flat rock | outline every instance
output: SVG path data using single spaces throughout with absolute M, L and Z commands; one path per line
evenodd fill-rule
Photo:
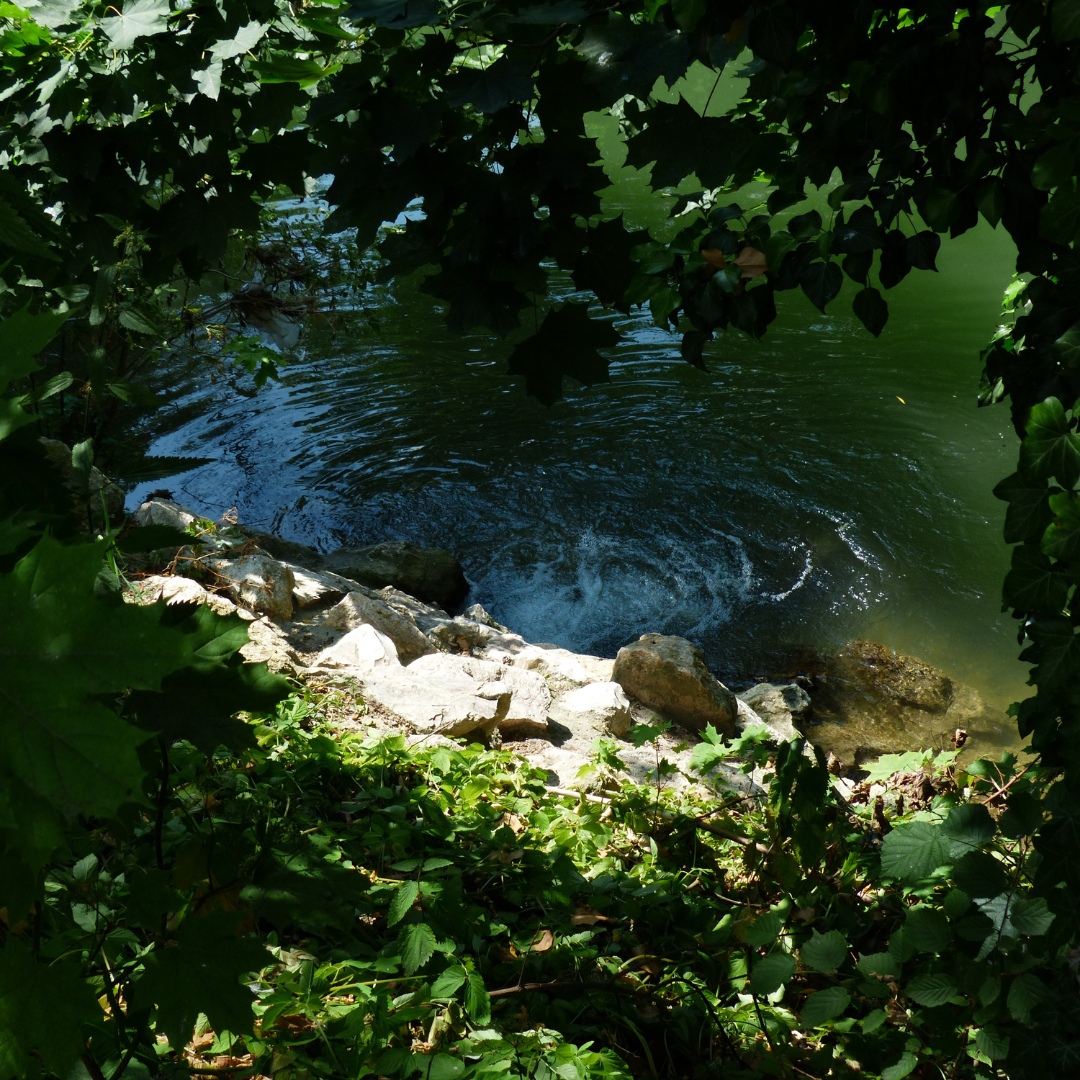
M 332 646 L 320 653 L 316 659 L 315 666 L 321 668 L 348 668 L 365 676 L 375 674 L 392 674 L 402 670 L 394 641 L 370 624 L 363 624 L 349 632 Z
M 238 605 L 276 619 L 291 619 L 293 614 L 293 591 L 295 584 L 293 572 L 288 566 L 260 551 L 234 559 L 218 558 L 207 560 L 206 564 L 226 584 L 230 595 Z
M 710 724 L 721 734 L 734 734 L 737 705 L 736 696 L 712 675 L 699 648 L 684 638 L 655 634 L 645 634 L 637 641 L 621 649 L 615 660 L 613 678 L 627 693 L 666 718 L 696 731 L 704 730 Z
M 535 673 L 469 656 L 443 653 L 432 653 L 415 661 L 409 668 L 410 673 L 420 676 L 431 673 L 434 678 L 449 674 L 463 674 L 483 688 L 484 695 L 509 695 L 499 726 L 505 728 L 521 724 L 541 725 L 546 727 L 548 711 L 551 705 L 551 694 L 543 678 Z
M 343 548 L 324 558 L 322 568 L 329 569 L 371 588 L 391 586 L 425 602 L 435 603 L 449 610 L 455 608 L 464 600 L 469 588 L 462 566 L 451 553 L 440 549 L 422 548 L 405 541 L 393 541 L 360 548 Z
M 351 591 L 328 612 L 323 620 L 323 626 L 346 632 L 365 624 L 371 625 L 392 640 L 403 663 L 407 664 L 424 655 L 434 651 L 434 647 L 411 619 L 394 610 L 380 600 L 362 591 Z
M 585 685 L 561 695 L 550 707 L 549 717 L 568 728 L 576 735 L 590 730 L 619 737 L 628 734 L 632 722 L 630 702 L 622 686 L 615 682 L 598 682 Z

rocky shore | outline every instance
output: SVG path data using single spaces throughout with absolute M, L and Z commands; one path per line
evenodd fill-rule
M 478 741 L 513 749 L 547 772 L 552 786 L 596 786 L 592 746 L 600 736 L 621 741 L 618 758 L 627 777 L 641 783 L 654 780 L 658 750 L 625 740 L 633 725 L 664 720 L 671 725 L 659 740 L 661 754 L 684 771 L 701 732 L 710 726 L 727 737 L 758 725 L 774 743 L 805 735 L 828 750 L 834 773 L 851 772 L 879 753 L 962 744 L 968 728 L 987 712 L 976 694 L 930 666 L 870 642 L 853 642 L 834 656 L 805 664 L 809 672 L 788 680 L 758 683 L 736 694 L 714 677 L 697 645 L 678 637 L 647 633 L 611 658 L 581 655 L 550 644 L 532 643 L 497 622 L 478 603 L 464 608 L 469 584 L 452 554 L 399 542 L 326 554 L 239 526 L 231 520 L 207 521 L 167 498 L 153 498 L 134 511 L 133 523 L 188 542 L 130 556 L 128 602 L 198 603 L 246 619 L 250 625 L 243 657 L 314 686 L 332 688 L 342 695 L 341 727 L 404 734 L 412 741 Z M 750 780 L 733 765 L 719 780 L 744 790 Z

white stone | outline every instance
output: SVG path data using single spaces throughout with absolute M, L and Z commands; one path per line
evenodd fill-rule
M 247 626 L 249 641 L 238 650 L 247 663 L 265 663 L 271 671 L 296 677 L 298 671 L 294 654 L 281 630 L 266 618 L 253 619 Z
M 626 735 L 631 726 L 631 707 L 629 699 L 620 685 L 613 682 L 600 682 L 586 685 L 561 695 L 550 708 L 549 714 L 552 719 L 568 727 L 577 735 L 582 728 L 589 728 L 619 737 Z
M 357 589 L 357 585 L 348 579 L 328 571 L 312 571 L 289 562 L 282 563 L 292 571 L 294 579 L 293 601 L 296 608 L 305 609 L 338 602 L 351 592 Z
M 221 616 L 236 613 L 236 605 L 226 597 L 207 591 L 199 582 L 180 576 L 153 575 L 133 581 L 131 588 L 124 592 L 124 601 L 141 606 L 148 606 L 163 599 L 169 605 L 187 603 L 204 604 Z
M 332 646 L 322 651 L 315 660 L 315 667 L 354 669 L 362 675 L 388 674 L 402 670 L 394 642 L 370 624 L 363 624 L 348 633 Z
M 422 656 L 434 651 L 434 647 L 411 619 L 392 609 L 383 602 L 364 592 L 353 590 L 327 613 L 324 623 L 327 627 L 345 631 L 352 630 L 363 624 L 371 625 L 393 641 L 402 662 L 407 664 Z
M 241 606 L 276 619 L 290 619 L 293 614 L 293 602 L 292 595 L 294 584 L 293 571 L 286 565 L 281 563 L 261 551 L 234 559 L 221 558 L 210 560 L 206 563 L 225 583 L 232 598 Z
M 476 692 L 483 696 L 496 696 L 509 695 L 509 701 L 501 720 L 504 726 L 522 722 L 529 722 L 546 726 L 548 711 L 551 704 L 551 694 L 544 679 L 538 674 L 470 656 L 441 653 L 433 653 L 414 662 L 409 671 L 420 676 L 430 673 L 437 677 L 446 674 L 462 674 L 476 681 L 481 688 Z

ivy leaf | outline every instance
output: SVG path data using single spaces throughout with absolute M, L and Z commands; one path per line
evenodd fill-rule
M 883 240 L 881 229 L 873 209 L 868 206 L 862 206 L 855 210 L 847 222 L 840 221 L 834 228 L 833 250 L 840 253 L 851 254 L 867 253 L 882 246 Z
M 930 231 L 922 231 L 904 241 L 904 247 L 906 259 L 910 266 L 915 269 L 936 271 L 936 257 L 941 245 L 941 238 L 937 233 Z
M 548 406 L 561 397 L 563 376 L 569 376 L 587 386 L 608 380 L 608 361 L 597 351 L 602 348 L 612 348 L 621 341 L 621 336 L 611 323 L 589 318 L 588 305 L 569 303 L 547 314 L 538 333 L 527 339 L 515 348 L 509 360 L 510 373 L 525 376 L 526 392 Z
M 1021 655 L 1021 660 L 1037 663 L 1031 679 L 1044 691 L 1051 690 L 1075 677 L 1080 668 L 1080 642 L 1077 638 L 1073 624 L 1065 618 L 1034 617 L 1027 623 L 1026 632 L 1035 644 Z
M 1060 186 L 1052 196 L 1050 200 L 1040 211 L 1039 228 L 1040 235 L 1048 239 L 1063 243 L 1080 241 L 1080 195 L 1074 186 Z
M 803 1004 L 799 1017 L 801 1023 L 807 1027 L 818 1027 L 841 1015 L 851 1002 L 851 994 L 842 987 L 836 986 L 809 995 Z
M 253 937 L 238 937 L 237 931 L 245 916 L 242 912 L 216 910 L 207 914 L 186 917 L 176 935 L 176 946 L 165 948 L 159 947 L 144 960 L 145 970 L 133 987 L 133 1006 L 137 1009 L 157 1006 L 157 1030 L 167 1035 L 172 1048 L 181 1048 L 189 1041 L 199 1014 L 203 1013 L 216 1031 L 227 1030 L 238 1036 L 252 1032 L 254 994 L 242 981 L 274 960 L 263 943 Z
M 419 891 L 418 883 L 414 880 L 409 880 L 401 883 L 393 896 L 387 915 L 387 925 L 392 926 L 401 921 L 411 909 L 417 898 Z
M 1021 447 L 1021 469 L 1037 479 L 1048 479 L 1053 476 L 1066 488 L 1072 488 L 1080 477 L 1080 439 L 1072 431 L 1062 403 L 1055 397 L 1048 397 L 1042 402 L 1033 406 L 1029 415 L 1026 434 Z
M 867 329 L 876 337 L 880 336 L 888 320 L 888 306 L 877 289 L 868 287 L 861 290 L 856 296 L 853 302 L 853 311 Z
M 1015 544 L 1042 536 L 1053 516 L 1048 499 L 1049 493 L 1045 483 L 1028 477 L 1018 472 L 998 483 L 994 489 L 994 496 L 1009 503 L 1005 517 L 1004 536 L 1007 543 Z
M 923 217 L 934 232 L 945 232 L 954 224 L 959 217 L 960 211 L 960 198 L 958 194 L 946 188 L 934 188 L 927 194 L 920 207 Z
M 793 217 L 788 224 L 788 232 L 797 241 L 809 241 L 820 232 L 822 225 L 822 219 L 820 213 L 814 209 L 804 214 Z
M 772 994 L 791 978 L 796 969 L 796 961 L 793 956 L 782 952 L 775 952 L 754 961 L 750 979 L 750 989 L 752 993 L 761 996 Z
M 952 862 L 952 850 L 950 842 L 943 834 L 939 826 L 927 822 L 915 821 L 898 825 L 884 838 L 881 855 L 881 866 L 883 874 L 907 884 L 912 884 L 930 877 L 937 869 Z
M 826 305 L 838 294 L 842 286 L 843 276 L 840 266 L 833 262 L 814 262 L 801 273 L 799 281 L 803 291 L 815 306 L 824 313 Z
M 435 933 L 427 923 L 414 923 L 404 927 L 399 938 L 399 942 L 402 950 L 402 962 L 405 973 L 409 975 L 413 974 L 429 960 L 435 951 L 436 941 Z
M 803 963 L 817 971 L 828 974 L 837 969 L 842 963 L 847 954 L 848 942 L 839 931 L 833 930 L 823 934 L 814 931 L 812 938 L 801 947 L 800 954 Z
M 166 20 L 170 12 L 169 0 L 136 0 L 125 5 L 121 14 L 104 19 L 102 24 L 103 30 L 116 50 L 129 50 L 138 38 L 160 34 L 168 29 Z
M 66 1076 L 86 1047 L 79 1030 L 85 1022 L 100 1021 L 101 1012 L 90 984 L 81 977 L 76 964 L 42 962 L 16 938 L 9 937 L 0 953 L 0 1080 L 39 1075 L 42 1064 L 53 1075 Z
M 904 987 L 904 994 L 917 1003 L 926 1007 L 935 1007 L 945 1004 L 958 993 L 958 988 L 952 978 L 943 974 L 924 974 L 916 977 Z
M 1054 519 L 1048 527 L 1042 537 L 1041 548 L 1046 555 L 1065 561 L 1070 561 L 1080 555 L 1080 502 L 1074 494 L 1060 492 L 1049 496 L 1049 507 Z

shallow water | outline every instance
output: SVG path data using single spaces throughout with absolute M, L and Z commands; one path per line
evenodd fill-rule
M 998 608 L 1007 552 L 1000 538 L 1003 509 L 990 488 L 1014 469 L 1016 446 L 1005 408 L 975 409 L 979 350 L 993 331 L 1014 258 L 1007 236 L 983 228 L 942 246 L 939 275 L 915 272 L 890 294 L 891 322 L 876 342 L 850 315 L 851 284 L 824 317 L 799 294 L 780 294 L 780 317 L 761 343 L 733 331 L 707 350 L 707 375 L 678 359 L 678 340 L 652 327 L 647 316 L 616 320 L 627 341 L 615 351 L 610 383 L 587 390 L 567 386 L 567 400 L 545 410 L 505 373 L 506 346 L 484 337 L 453 338 L 414 282 L 400 282 L 370 297 L 382 329 L 347 342 L 309 331 L 304 362 L 286 368 L 282 382 L 245 397 L 230 381 L 179 380 L 176 403 L 156 418 L 152 453 L 207 455 L 214 463 L 169 480 L 139 485 L 134 499 L 159 486 L 209 515 L 237 507 L 241 520 L 324 549 L 396 538 L 453 549 L 466 567 L 475 600 L 528 639 L 606 655 L 646 630 L 681 634 L 701 643 L 717 673 L 737 685 L 782 666 L 788 648 L 834 646 L 856 636 L 880 641 L 937 664 L 1001 707 L 1023 693 L 1013 623 Z

